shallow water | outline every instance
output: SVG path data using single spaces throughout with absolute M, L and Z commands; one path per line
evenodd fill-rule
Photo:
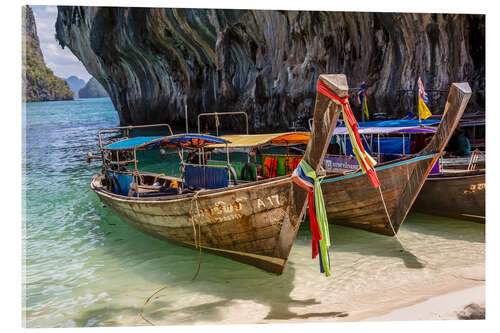
M 320 274 L 318 260 L 311 260 L 310 233 L 307 222 L 300 229 L 283 276 L 274 276 L 252 267 L 204 252 L 200 271 L 196 281 L 191 280 L 198 266 L 199 252 L 152 238 L 128 226 L 101 205 L 97 197 L 89 188 L 90 179 L 100 170 L 98 161 L 88 165 L 85 161 L 87 151 L 97 152 L 97 128 L 118 125 L 118 118 L 109 99 L 90 99 L 77 101 L 30 103 L 26 105 L 25 116 L 26 135 L 23 168 L 24 215 L 23 260 L 23 316 L 26 327 L 55 327 L 148 325 L 139 315 L 145 300 L 157 290 L 164 287 L 144 310 L 146 318 L 157 325 L 186 324 L 251 323 L 285 320 L 356 320 L 364 312 L 371 311 L 388 304 L 403 304 L 431 294 L 433 289 L 445 288 L 448 283 L 465 280 L 471 283 L 482 278 L 474 268 L 484 269 L 484 225 L 475 223 L 421 214 L 410 214 L 400 230 L 399 237 L 408 251 L 401 252 L 396 239 L 338 226 L 330 226 L 333 247 L 330 252 L 333 274 L 329 279 Z M 156 155 L 142 157 L 156 161 L 159 169 L 165 162 Z

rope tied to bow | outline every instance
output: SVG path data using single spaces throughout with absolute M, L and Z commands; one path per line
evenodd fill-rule
M 327 215 L 320 183 L 324 175 L 317 175 L 314 170 L 303 158 L 292 174 L 292 180 L 298 185 L 308 191 L 308 202 L 310 221 L 312 236 L 312 256 L 313 260 L 319 253 L 320 257 L 320 271 L 329 277 L 330 273 L 330 261 L 328 251 L 330 245 L 330 239 Z
M 317 90 L 324 95 L 330 98 L 343 106 L 342 112 L 345 125 L 348 131 L 353 150 L 363 173 L 367 174 L 374 188 L 377 188 L 382 202 L 383 204 L 387 219 L 394 234 L 402 249 L 404 250 L 404 246 L 399 238 L 391 220 L 383 194 L 381 189 L 381 185 L 376 173 L 374 166 L 376 165 L 376 161 L 366 152 L 360 138 L 357 121 L 354 116 L 348 100 L 349 96 L 348 94 L 343 98 L 340 97 L 325 84 L 320 80 L 318 78 Z
M 199 253 L 199 260 L 197 270 L 195 274 L 191 280 L 195 280 L 199 273 L 201 265 L 201 257 L 202 253 L 201 240 L 201 225 L 196 220 L 196 224 L 195 221 L 195 215 L 200 215 L 199 211 L 198 202 L 199 193 L 203 190 L 200 190 L 196 191 L 192 198 L 189 212 L 193 229 L 193 235 L 195 248 L 199 248 L 200 252 Z M 195 214 L 193 214 L 193 202 L 195 203 L 196 209 Z M 198 226 L 198 230 L 197 232 L 195 224 L 199 225 Z

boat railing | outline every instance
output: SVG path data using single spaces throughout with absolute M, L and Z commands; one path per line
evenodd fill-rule
M 219 120 L 219 116 L 236 115 L 242 115 L 245 117 L 246 123 L 246 132 L 247 136 L 249 134 L 248 117 L 247 113 L 243 111 L 235 111 L 233 112 L 226 112 L 220 113 L 216 112 L 212 113 L 200 113 L 198 116 L 198 133 L 202 133 L 200 131 L 200 119 L 202 116 L 206 116 L 206 117 L 210 116 L 214 116 L 215 117 L 216 131 L 216 135 L 219 136 L 219 131 L 218 131 L 220 124 Z
M 479 159 L 480 155 L 485 155 L 480 150 L 476 149 L 471 154 L 467 170 L 475 170 Z
M 120 160 L 119 152 L 116 150 L 116 159 L 106 155 L 105 150 L 103 146 L 103 142 L 102 135 L 104 132 L 123 131 L 123 138 L 129 137 L 130 131 L 135 129 L 156 128 L 165 127 L 168 129 L 169 135 L 173 135 L 173 132 L 169 124 L 154 124 L 150 125 L 146 125 L 124 126 L 104 128 L 99 128 L 98 133 L 99 147 L 101 156 L 100 159 L 102 160 L 104 169 L 107 169 L 107 165 L 125 166 L 133 162 L 137 170 L 137 166 L 136 149 L 133 150 L 133 159 L 128 159 Z M 88 152 L 87 157 L 88 162 L 92 159 L 97 157 Z

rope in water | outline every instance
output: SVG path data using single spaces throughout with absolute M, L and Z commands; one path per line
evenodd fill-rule
M 398 242 L 402 249 L 406 251 L 406 250 L 402 242 L 399 238 L 396 232 L 391 220 L 390 215 L 387 208 L 383 194 L 381 190 L 381 186 L 379 186 L 378 189 L 380 195 L 385 211 L 386 215 L 392 230 Z
M 196 213 L 199 214 L 198 198 L 199 194 L 202 190 L 197 190 L 199 191 L 196 191 L 191 201 L 191 205 L 189 213 L 190 213 L 193 229 L 194 235 L 193 233 L 195 247 L 198 248 L 198 246 L 200 251 L 199 254 L 199 260 L 197 270 L 195 274 L 192 279 L 192 281 L 196 279 L 199 273 L 201 265 L 202 248 L 201 245 L 201 225 L 198 223 L 196 223 L 198 226 L 198 241 L 196 237 L 197 233 L 196 234 L 195 220 L 193 212 L 192 210 L 193 206 L 193 201 L 195 202 L 196 208 Z
M 197 277 L 199 273 L 201 266 L 202 249 L 201 244 L 201 225 L 198 223 L 196 223 L 198 226 L 198 232 L 196 231 L 194 215 L 193 212 L 193 201 L 196 206 L 196 212 L 200 212 L 199 211 L 198 201 L 199 193 L 204 190 L 199 190 L 195 192 L 191 201 L 190 209 L 189 211 L 193 228 L 194 245 L 197 249 L 199 246 L 199 259 L 197 269 L 192 279 L 190 280 L 194 281 Z M 153 323 L 144 316 L 144 310 L 152 298 L 157 294 L 163 290 L 167 289 L 168 285 L 166 285 L 161 288 L 155 291 L 152 295 L 147 298 L 142 307 L 140 313 L 141 318 L 152 326 L 157 326 Z

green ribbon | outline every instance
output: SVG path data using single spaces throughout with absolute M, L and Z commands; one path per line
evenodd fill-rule
M 316 217 L 322 238 L 319 242 L 321 254 L 322 264 L 326 276 L 330 276 L 328 249 L 330 246 L 330 240 L 328 222 L 325 206 L 324 200 L 320 183 L 321 179 L 325 176 L 317 176 L 315 171 L 303 158 L 300 163 L 302 170 L 306 175 L 314 180 L 314 188 L 313 186 L 315 209 Z

